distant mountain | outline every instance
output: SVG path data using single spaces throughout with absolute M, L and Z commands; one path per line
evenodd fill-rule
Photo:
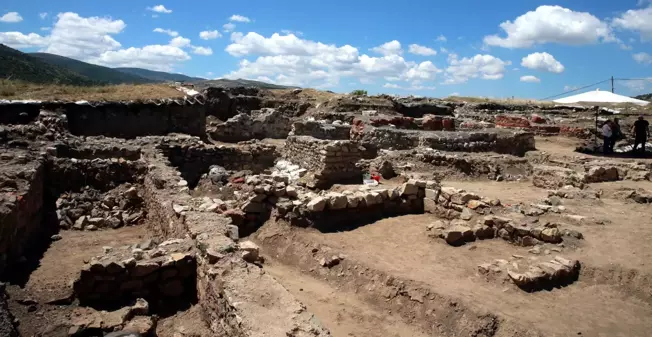
M 219 79 L 215 80 L 207 80 L 194 83 L 197 88 L 201 89 L 209 87 L 224 87 L 228 88 L 245 86 L 246 87 L 255 87 L 263 89 L 282 89 L 299 88 L 297 87 L 286 86 L 280 85 L 272 84 L 264 82 L 252 80 L 240 79 L 233 80 L 227 79 Z
M 124 73 L 133 75 L 148 79 L 149 80 L 157 82 L 164 82 L 168 81 L 179 82 L 190 82 L 201 81 L 205 80 L 204 78 L 192 77 L 186 75 L 156 71 L 138 68 L 114 68 L 114 69 Z
M 652 102 L 652 93 L 647 93 L 649 94 L 644 94 L 636 96 L 634 98 L 642 100 L 644 100 Z
M 29 55 L 2 44 L 0 44 L 0 78 L 6 79 L 19 80 L 36 83 L 54 83 L 70 85 L 92 85 L 100 82 L 82 75 L 63 67 L 44 62 L 43 60 Z
M 48 63 L 66 68 L 81 75 L 105 84 L 134 84 L 153 83 L 158 81 L 156 81 L 139 76 L 127 73 L 111 68 L 92 64 L 66 57 L 47 53 L 31 53 L 27 55 L 39 58 Z

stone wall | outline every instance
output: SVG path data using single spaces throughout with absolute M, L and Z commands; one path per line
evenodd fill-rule
M 355 142 L 340 140 L 331 141 L 327 140 L 322 140 L 307 136 L 291 136 L 286 140 L 286 144 L 283 150 L 283 157 L 287 160 L 309 171 L 310 177 L 307 181 L 312 187 L 326 188 L 336 183 L 362 183 L 362 174 L 360 169 L 355 164 L 362 158 L 358 146 Z
M 182 100 L 169 102 L 111 102 L 94 104 L 82 103 L 45 102 L 41 103 L 6 103 L 0 104 L 0 124 L 25 124 L 34 120 L 38 115 L 40 110 L 59 111 L 67 114 L 69 131 L 76 135 L 92 136 L 101 135 L 124 138 L 132 138 L 149 135 L 164 135 L 170 133 L 184 133 L 199 136 L 205 136 L 206 110 L 205 105 Z
M 320 123 L 316 121 L 301 120 L 303 121 L 297 121 L 292 124 L 292 130 L 290 135 L 295 136 L 309 136 L 320 139 L 337 140 L 348 140 L 350 137 L 351 126 L 349 125 Z
M 75 281 L 73 287 L 75 295 L 82 305 L 104 308 L 123 305 L 139 298 L 145 298 L 154 311 L 182 307 L 184 303 L 196 303 L 196 260 L 193 240 L 172 239 L 158 245 L 149 239 L 132 247 L 105 247 L 105 255 L 92 260 L 86 264 Z
M 141 149 L 131 146 L 114 146 L 107 144 L 108 145 L 99 146 L 91 145 L 73 146 L 63 143 L 59 143 L 48 149 L 48 154 L 58 157 L 65 158 L 90 159 L 103 158 L 103 159 L 112 158 L 122 158 L 128 160 L 134 161 L 141 158 Z
M 377 128 L 367 125 L 359 126 L 352 128 L 351 138 L 358 141 L 364 146 L 370 148 L 403 150 L 421 146 L 444 151 L 479 152 L 494 152 L 522 156 L 528 151 L 534 150 L 534 135 L 528 132 L 497 130 L 489 130 L 465 132 L 431 131 L 421 131 L 386 128 Z
M 396 188 L 390 188 L 368 189 L 364 191 L 348 191 L 341 193 L 332 192 L 311 198 L 304 198 L 302 203 L 296 204 L 292 211 L 285 214 L 285 216 L 291 225 L 303 227 L 313 227 L 325 232 L 331 232 L 354 228 L 359 225 L 372 222 L 387 217 L 408 214 L 419 214 L 424 212 L 423 200 L 426 194 L 426 189 L 434 189 L 439 188 L 437 183 L 433 181 L 422 181 L 412 180 Z
M 48 239 L 57 227 L 43 228 L 44 218 L 44 187 L 46 176 L 44 160 L 33 157 L 26 153 L 22 153 L 12 159 L 1 159 L 0 176 L 0 275 L 11 269 L 11 265 L 16 262 L 27 254 L 38 251 L 35 244 L 41 239 Z M 4 158 L 10 153 L 2 153 Z M 25 156 L 23 160 L 20 156 Z
M 214 146 L 197 143 L 195 144 L 161 144 L 159 148 L 169 160 L 172 165 L 178 168 L 184 178 L 190 186 L 195 186 L 203 174 L 207 173 L 212 165 L 218 165 L 223 167 L 228 170 L 240 171 L 241 170 L 249 170 L 258 173 L 273 166 L 276 158 L 276 149 L 274 146 L 256 143 L 248 144 L 243 144 L 239 146 Z
M 253 139 L 262 139 L 266 138 L 281 139 L 286 138 L 291 129 L 291 120 L 280 112 L 274 109 L 268 109 L 266 108 L 259 111 L 253 111 L 250 113 L 241 113 L 229 119 L 225 122 L 214 125 L 209 125 L 208 133 L 213 140 L 228 142 L 235 142 Z

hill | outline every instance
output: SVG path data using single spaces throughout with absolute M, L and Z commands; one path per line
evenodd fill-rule
M 228 88 L 244 86 L 247 87 L 255 87 L 263 89 L 288 89 L 299 88 L 297 87 L 286 86 L 280 85 L 272 84 L 264 82 L 252 80 L 240 79 L 233 80 L 227 79 L 219 79 L 215 80 L 207 80 L 195 83 L 195 86 L 199 89 L 203 89 L 209 87 L 224 87 Z
M 85 76 L 76 73 L 66 68 L 47 63 L 42 60 L 4 45 L 0 43 L 0 78 L 26 81 L 34 83 L 54 83 L 70 85 L 87 85 L 98 84 L 98 82 Z
M 117 70 L 112 68 L 96 65 L 70 58 L 53 54 L 45 53 L 29 53 L 30 56 L 36 57 L 48 63 L 65 68 L 88 78 L 107 84 L 139 84 L 152 83 L 156 81 L 139 76 Z
M 652 102 L 652 93 L 647 93 L 649 94 L 644 94 L 636 96 L 634 98 L 642 100 L 644 100 Z
M 171 81 L 176 82 L 190 82 L 201 81 L 205 80 L 204 78 L 192 77 L 186 75 L 156 71 L 138 68 L 113 68 L 116 70 L 124 73 L 133 75 L 141 77 L 150 80 L 150 81 L 161 82 Z

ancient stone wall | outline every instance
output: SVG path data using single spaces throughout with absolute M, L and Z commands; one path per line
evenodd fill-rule
M 203 174 L 209 171 L 210 166 L 215 165 L 221 166 L 228 170 L 250 170 L 256 173 L 260 172 L 273 166 L 276 158 L 276 150 L 274 146 L 252 143 L 252 144 L 237 146 L 212 146 L 201 144 L 161 144 L 159 148 L 169 160 L 172 165 L 178 167 L 184 178 L 190 186 L 195 186 Z
M 72 146 L 68 144 L 59 143 L 48 149 L 48 154 L 58 157 L 65 158 L 90 159 L 103 158 L 101 159 L 114 158 L 122 158 L 126 160 L 134 161 L 141 158 L 141 152 L 139 148 L 133 147 L 104 145 L 104 146 L 87 145 L 77 146 Z
M 307 136 L 289 136 L 283 151 L 283 157 L 289 161 L 303 168 L 307 169 L 314 179 L 309 181 L 315 187 L 326 187 L 336 183 L 361 183 L 362 179 L 361 170 L 355 164 L 362 158 L 358 146 L 355 142 L 340 140 L 332 141 L 326 140 L 322 140 Z
M 333 192 L 308 199 L 303 199 L 303 203 L 298 203 L 291 212 L 286 213 L 285 216 L 292 225 L 303 227 L 313 227 L 326 232 L 337 231 L 357 226 L 387 217 L 408 214 L 419 214 L 424 212 L 423 200 L 426 194 L 426 188 L 434 189 L 439 187 L 435 181 L 418 181 L 414 180 L 406 183 L 399 187 L 391 189 L 371 189 L 364 191 L 347 191 L 343 193 L 337 193 Z
M 256 139 L 272 138 L 275 139 L 285 139 L 291 130 L 291 121 L 289 117 L 285 116 L 279 111 L 272 109 L 264 109 L 260 111 L 253 111 L 250 113 L 241 113 L 229 119 L 225 122 L 218 124 L 209 126 L 208 133 L 213 140 L 228 142 L 235 142 Z
M 97 307 L 109 307 L 122 305 L 138 298 L 145 298 L 154 309 L 174 308 L 181 307 L 183 303 L 194 303 L 196 299 L 196 259 L 192 240 L 172 239 L 157 245 L 153 241 L 148 240 L 133 247 L 105 247 L 105 254 L 85 265 L 73 286 L 75 294 L 82 304 Z
M 132 102 L 128 103 L 118 102 L 92 104 L 51 102 L 35 103 L 10 103 L 0 104 L 0 124 L 25 124 L 31 122 L 38 116 L 41 109 L 52 111 L 60 111 L 67 115 L 69 131 L 75 135 L 93 136 L 100 135 L 124 138 L 132 138 L 149 135 L 164 135 L 170 133 L 184 133 L 199 136 L 205 136 L 206 108 L 203 104 L 182 100 L 170 102 Z
M 351 126 L 349 125 L 320 123 L 316 121 L 301 120 L 303 121 L 297 121 L 292 124 L 292 130 L 290 135 L 297 136 L 309 136 L 320 139 L 337 140 L 348 140 L 350 137 Z
M 27 155 L 22 154 L 13 159 L 4 159 L 0 160 L 2 164 L 0 172 L 0 275 L 9 270 L 11 264 L 16 262 L 30 251 L 36 251 L 35 242 L 42 238 L 46 238 L 53 233 L 56 227 L 48 228 L 43 227 L 44 212 L 44 186 L 46 175 L 44 160 L 40 160 L 34 157 L 25 162 L 18 157 Z M 2 153 L 6 157 L 9 153 Z
M 50 196 L 57 196 L 65 192 L 81 190 L 84 186 L 90 186 L 101 191 L 105 191 L 127 182 L 133 183 L 138 182 L 142 182 L 144 175 L 147 171 L 147 167 L 143 161 L 130 161 L 116 158 L 106 159 L 95 159 L 59 158 L 53 157 L 48 162 L 48 192 Z

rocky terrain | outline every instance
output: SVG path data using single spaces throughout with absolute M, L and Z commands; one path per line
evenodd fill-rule
M 484 102 L 476 103 L 409 97 L 342 95 L 306 89 L 263 90 L 249 87 L 208 88 L 198 96 L 181 99 L 114 102 L 5 101 L 0 106 L 0 336 L 273 336 L 647 336 L 652 326 L 651 240 L 652 162 L 646 155 L 620 152 L 610 158 L 586 149 L 595 132 L 595 109 L 585 107 Z M 633 140 L 625 138 L 619 146 L 624 149 Z

